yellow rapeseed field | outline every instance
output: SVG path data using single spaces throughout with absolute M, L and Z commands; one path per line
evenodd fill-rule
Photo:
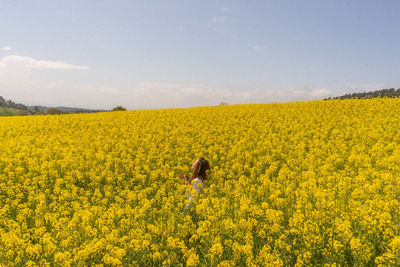
M 182 109 L 149 110 L 52 116 L 0 117 L 0 265 L 55 266 L 168 266 L 307 266 L 378 265 L 387 266 L 400 265 L 400 99 L 372 99 L 368 100 L 339 100 L 239 105 Z M 183 212 L 186 200 L 185 187 L 177 177 L 178 173 L 190 174 L 193 161 L 200 157 L 207 159 L 211 166 L 209 180 L 191 212 Z

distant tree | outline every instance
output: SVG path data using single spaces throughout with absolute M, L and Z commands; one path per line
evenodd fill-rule
M 49 108 L 46 110 L 46 114 L 53 115 L 60 114 L 64 114 L 64 112 L 59 109 L 55 108 Z
M 389 89 L 383 89 L 374 91 L 366 92 L 353 93 L 331 98 L 330 96 L 328 99 L 354 99 L 352 98 L 361 99 L 368 99 L 373 98 L 386 97 L 391 98 L 400 96 L 400 88 L 398 89 L 391 88 Z
M 117 106 L 113 108 L 113 111 L 124 111 L 127 109 L 121 106 Z
M 16 103 L 10 100 L 5 101 L 7 102 L 7 106 L 10 108 L 16 108 Z
M 46 114 L 45 110 L 42 110 L 35 112 L 34 115 L 46 115 Z
M 85 110 L 79 109 L 77 110 L 76 110 L 70 113 L 86 113 Z
M 219 106 L 220 104 L 220 106 L 223 105 L 228 105 L 228 103 L 224 102 L 220 102 Z
M 32 106 L 34 107 L 30 107 L 32 108 L 30 109 L 33 114 L 36 114 L 40 112 L 40 108 L 37 106 Z
M 22 104 L 18 103 L 19 104 L 15 104 L 15 108 L 22 110 L 28 110 L 27 106 L 26 106 Z
M 7 104 L 5 99 L 1 96 L 0 97 L 0 107 L 7 107 Z

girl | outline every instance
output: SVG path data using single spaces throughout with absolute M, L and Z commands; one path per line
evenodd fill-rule
M 177 176 L 183 181 L 184 184 L 189 185 L 191 184 L 193 189 L 197 191 L 197 195 L 199 195 L 203 190 L 204 186 L 204 182 L 208 180 L 206 171 L 211 169 L 208 161 L 202 158 L 200 158 L 195 161 L 192 165 L 192 167 L 193 173 L 189 179 L 187 179 L 185 175 L 181 173 Z M 187 192 L 187 196 L 190 202 L 186 205 L 186 209 L 192 207 L 193 205 L 193 195 L 191 192 Z

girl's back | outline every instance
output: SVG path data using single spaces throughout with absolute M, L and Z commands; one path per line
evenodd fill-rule
M 191 205 L 193 201 L 194 196 L 193 195 L 195 189 L 197 191 L 197 195 L 200 195 L 202 193 L 204 186 L 204 182 L 199 178 L 194 178 L 192 182 L 192 188 L 191 192 L 188 192 L 189 205 Z

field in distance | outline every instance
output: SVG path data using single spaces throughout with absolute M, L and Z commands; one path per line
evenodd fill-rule
M 180 266 L 229 266 L 242 265 L 254 266 L 369 265 L 399 265 L 400 250 L 400 98 L 363 100 L 336 100 L 297 102 L 273 104 L 230 105 L 181 109 L 149 110 L 49 116 L 1 117 L 0 125 L 0 265 L 52 265 L 67 266 L 103 264 L 114 266 Z M 199 157 L 207 159 L 211 166 L 208 182 L 192 213 L 184 215 L 185 187 L 176 176 L 182 172 L 189 176 L 192 162 Z

